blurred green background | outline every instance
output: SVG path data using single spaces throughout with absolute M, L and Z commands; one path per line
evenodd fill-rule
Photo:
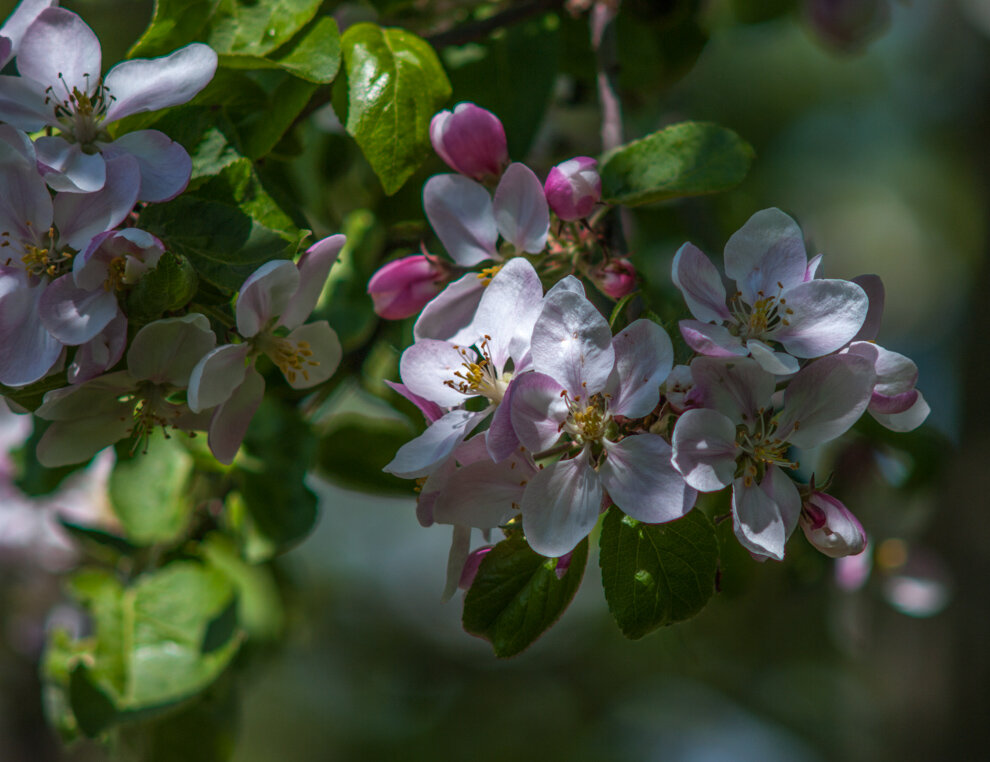
M 631 761 L 972 759 L 982 757 L 990 743 L 990 608 L 985 587 L 990 578 L 990 420 L 984 394 L 990 386 L 990 328 L 987 224 L 990 205 L 990 5 L 984 0 L 921 0 L 892 4 L 888 28 L 858 53 L 842 53 L 821 42 L 795 4 L 720 0 L 705 4 L 627 2 L 631 20 L 618 27 L 619 87 L 629 140 L 681 119 L 710 119 L 735 130 L 755 146 L 758 158 L 745 184 L 724 195 L 640 209 L 625 222 L 633 261 L 649 280 L 651 307 L 674 315 L 681 308 L 668 278 L 673 252 L 688 239 L 717 259 L 726 237 L 758 209 L 777 205 L 797 218 L 831 278 L 877 272 L 887 285 L 881 344 L 916 359 L 933 413 L 924 432 L 882 440 L 866 426 L 820 457 L 842 468 L 836 491 L 866 526 L 874 551 L 873 575 L 855 591 L 836 584 L 836 566 L 795 536 L 784 563 L 756 564 L 725 531 L 720 593 L 697 619 L 633 642 L 624 639 L 607 614 L 593 555 L 579 597 L 556 626 L 524 655 L 506 662 L 459 629 L 460 600 L 440 604 L 450 529 L 418 527 L 412 497 L 370 497 L 316 481 L 323 515 L 316 532 L 279 563 L 288 597 L 285 643 L 248 652 L 214 692 L 229 699 L 234 760 L 602 760 Z M 457 100 L 475 100 L 504 117 L 514 158 L 525 159 L 541 174 L 562 158 L 601 151 L 586 22 L 563 15 L 529 21 L 499 45 L 498 57 L 471 44 L 443 50 Z M 426 231 L 419 206 L 420 184 L 442 166 L 430 162 L 395 198 L 386 198 L 363 160 L 326 109 L 298 130 L 299 151 L 282 169 L 286 186 L 304 198 L 316 229 L 338 230 L 352 213 L 369 208 L 388 254 L 411 250 Z M 36 662 L 46 609 L 58 600 L 56 578 L 5 558 L 0 577 L 0 760 L 103 759 L 96 747 L 62 752 L 42 717 Z M 64 5 L 80 12 L 104 41 L 104 68 L 121 56 L 149 18 L 150 4 L 130 0 L 78 0 Z M 426 4 L 374 3 L 423 34 L 430 32 Z M 341 21 L 375 17 L 371 5 L 326 3 Z M 551 58 L 559 63 L 557 76 L 540 75 Z M 497 75 L 476 62 L 497 62 Z

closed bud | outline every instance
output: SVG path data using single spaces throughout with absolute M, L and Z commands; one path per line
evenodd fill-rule
M 457 105 L 453 111 L 441 111 L 433 117 L 430 127 L 430 137 L 434 149 L 451 168 L 460 173 L 481 182 L 492 181 L 499 177 L 508 163 L 508 154 L 505 133 L 501 122 L 494 114 L 471 103 L 464 102 Z
M 637 286 L 636 270 L 630 261 L 624 258 L 617 258 L 602 264 L 590 272 L 591 279 L 600 290 L 614 300 L 618 300 L 635 291 Z
M 415 315 L 435 296 L 440 292 L 450 277 L 449 268 L 431 256 L 425 255 L 413 255 L 386 263 L 370 278 L 367 290 L 374 303 L 374 310 L 380 317 L 391 320 L 398 320 Z
M 587 217 L 601 198 L 601 179 L 597 171 L 597 160 L 589 157 L 575 157 L 552 168 L 543 187 L 549 206 L 561 220 L 570 221 Z
M 809 542 L 828 557 L 836 558 L 860 554 L 866 547 L 866 537 L 862 526 L 853 514 L 838 500 L 822 492 L 816 491 L 811 493 L 802 507 L 800 518 L 800 524 Z

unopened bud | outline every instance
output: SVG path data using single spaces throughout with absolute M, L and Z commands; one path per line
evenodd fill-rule
M 802 507 L 800 518 L 800 524 L 809 542 L 825 555 L 834 558 L 859 554 L 865 549 L 867 540 L 862 526 L 856 518 L 840 501 L 825 493 L 816 491 L 812 493 Z
M 374 310 L 380 317 L 391 320 L 399 320 L 416 314 L 435 296 L 440 292 L 450 277 L 449 269 L 433 258 L 425 255 L 413 255 L 386 263 L 369 279 L 368 292 L 374 303 Z
M 637 284 L 636 271 L 630 260 L 623 258 L 617 258 L 609 261 L 592 270 L 590 274 L 591 279 L 601 291 L 614 300 L 619 300 L 636 290 Z
M 482 182 L 497 179 L 509 161 L 505 133 L 501 122 L 494 114 L 471 103 L 465 102 L 457 105 L 453 111 L 441 111 L 433 117 L 430 127 L 430 137 L 434 149 L 451 168 L 462 174 Z
M 544 186 L 545 195 L 550 206 L 560 219 L 570 221 L 587 217 L 601 198 L 601 179 L 597 171 L 597 160 L 589 157 L 576 157 L 560 164 L 551 169 Z

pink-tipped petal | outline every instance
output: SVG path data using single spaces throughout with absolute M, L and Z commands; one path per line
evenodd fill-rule
M 291 260 L 273 260 L 262 265 L 247 278 L 241 288 L 236 305 L 236 321 L 238 333 L 247 338 L 255 336 L 288 307 L 291 298 L 298 288 L 300 277 L 298 269 Z
M 769 337 L 782 343 L 789 353 L 800 358 L 818 357 L 837 350 L 851 341 L 861 328 L 868 311 L 868 299 L 863 289 L 851 281 L 819 279 L 802 283 L 786 291 L 781 301 L 789 310 L 788 325 L 782 324 L 768 333 Z
M 48 285 L 39 301 L 39 316 L 46 329 L 63 344 L 73 346 L 84 344 L 97 336 L 119 312 L 116 293 L 101 288 L 89 291 L 77 287 L 71 273 L 57 279 Z
M 251 346 L 245 343 L 236 345 L 226 344 L 211 350 L 198 361 L 191 372 L 188 383 L 187 402 L 189 409 L 196 413 L 213 408 L 225 402 L 243 382 L 248 368 L 247 357 Z
M 486 286 L 486 281 L 474 273 L 468 273 L 447 286 L 424 307 L 413 328 L 413 336 L 417 341 L 426 338 L 444 340 L 459 344 L 470 344 L 473 340 L 470 326 Z
M 736 282 L 745 302 L 752 305 L 762 295 L 770 296 L 778 293 L 782 287 L 786 289 L 804 282 L 808 262 L 802 233 L 795 221 L 779 209 L 771 208 L 756 213 L 737 231 L 729 238 L 725 248 L 725 273 Z
M 192 162 L 184 147 L 160 131 L 148 129 L 131 132 L 121 136 L 111 143 L 100 144 L 104 155 L 108 158 L 124 154 L 132 156 L 137 160 L 140 174 L 139 201 L 158 203 L 170 200 L 185 190 L 191 176 Z
M 218 461 L 228 465 L 233 462 L 247 432 L 251 421 L 263 398 L 265 389 L 264 378 L 252 367 L 247 370 L 243 381 L 226 401 L 216 409 L 210 422 L 208 436 L 208 445 Z
M 384 383 L 399 394 L 414 404 L 423 414 L 428 424 L 439 419 L 443 414 L 443 409 L 433 401 L 417 395 L 412 392 L 403 384 L 385 380 Z
M 424 186 L 423 193 L 424 210 L 431 225 L 450 256 L 460 265 L 470 267 L 488 259 L 498 259 L 496 245 L 498 236 L 491 198 L 484 187 L 465 177 L 447 174 L 431 177 Z
M 693 320 L 681 320 L 678 327 L 685 341 L 695 352 L 712 357 L 742 357 L 747 355 L 748 351 L 740 338 L 732 333 L 723 325 L 715 325 Z
M 609 384 L 609 391 L 612 395 L 609 407 L 611 413 L 632 418 L 639 418 L 648 415 L 656 406 L 659 400 L 659 388 L 673 367 L 673 346 L 665 330 L 658 324 L 646 319 L 639 319 L 629 325 L 613 338 L 612 345 L 615 352 L 615 362 L 613 376 Z
M 97 37 L 86 23 L 74 12 L 55 7 L 43 10 L 27 28 L 22 38 L 17 61 L 18 70 L 21 76 L 39 83 L 42 90 L 51 86 L 56 97 L 61 98 L 67 90 L 70 94 L 74 88 L 85 94 L 91 94 L 99 82 L 101 71 L 101 49 Z
M 323 239 L 310 246 L 299 259 L 297 266 L 300 275 L 298 288 L 292 296 L 287 307 L 281 314 L 279 324 L 291 329 L 302 324 L 315 309 L 331 268 L 336 261 L 346 242 L 346 235 L 336 234 Z
M 690 311 L 697 320 L 703 323 L 729 321 L 733 318 L 726 305 L 726 292 L 719 272 L 704 253 L 691 243 L 685 243 L 676 253 L 672 267 L 672 280 L 681 292 Z
M 509 407 L 513 430 L 523 446 L 536 453 L 546 449 L 555 443 L 560 437 L 560 426 L 567 417 L 568 411 L 566 403 L 561 397 L 562 385 L 551 377 L 541 373 L 526 373 L 514 379 L 510 385 L 509 396 L 503 400 L 503 405 Z

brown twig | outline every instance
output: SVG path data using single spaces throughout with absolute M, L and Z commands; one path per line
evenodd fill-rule
M 454 27 L 427 37 L 426 40 L 436 49 L 451 45 L 460 45 L 483 39 L 499 28 L 519 23 L 529 18 L 564 6 L 566 0 L 531 0 L 527 2 L 515 3 L 505 10 L 488 18 Z

